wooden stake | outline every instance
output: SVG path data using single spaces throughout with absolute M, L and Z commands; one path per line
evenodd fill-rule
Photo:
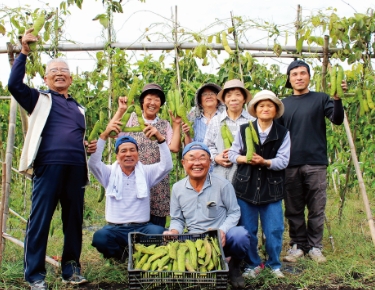
M 3 237 L 4 238 L 23 248 L 24 247 L 24 243 L 22 241 L 18 240 L 15 238 L 4 232 L 2 235 Z M 46 256 L 45 259 L 45 261 L 56 267 L 60 267 L 60 263 L 51 258 L 52 257 Z
M 0 211 L 0 233 L 3 233 L 3 220 L 4 208 L 6 192 L 6 163 L 3 163 L 2 166 L 2 195 Z M 3 255 L 4 245 L 5 241 L 2 237 L 1 239 L 0 244 L 0 267 L 1 267 Z
M 344 112 L 344 125 L 349 144 L 351 152 L 351 155 L 356 172 L 357 177 L 365 208 L 367 220 L 369 225 L 371 237 L 374 245 L 375 245 L 375 234 L 374 219 L 373 219 L 369 201 L 368 198 L 362 175 L 359 164 L 353 140 L 350 129 L 349 123 L 346 114 L 346 112 Z

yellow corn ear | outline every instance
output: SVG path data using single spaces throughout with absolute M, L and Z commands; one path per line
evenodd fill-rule
M 170 258 L 168 254 L 166 255 L 162 258 L 159 261 L 158 265 L 158 269 L 160 272 L 167 263 L 168 263 Z
M 331 71 L 330 79 L 331 83 L 330 86 L 331 84 L 330 96 L 333 97 L 335 95 L 337 87 L 336 82 L 337 82 L 336 73 L 337 68 L 336 66 L 332 66 Z
M 204 266 L 207 266 L 209 262 L 211 259 L 212 253 L 212 249 L 210 244 L 207 238 L 207 236 L 204 240 L 204 245 L 206 253 Z
M 185 255 L 185 268 L 190 272 L 195 272 L 195 270 L 193 266 L 191 261 L 190 252 L 187 252 Z
M 158 266 L 160 259 L 156 259 L 158 260 L 153 261 L 151 265 L 151 269 L 149 270 L 154 271 L 155 271 Z
M 135 266 L 135 269 L 142 269 L 143 266 L 146 262 L 148 260 L 149 254 L 144 254 L 143 256 Z
M 177 256 L 178 270 L 180 272 L 184 272 L 185 270 L 185 254 L 188 249 L 188 248 L 185 244 L 181 244 L 177 252 Z
M 190 240 L 186 240 L 185 242 L 187 245 L 189 249 L 190 257 L 190 261 L 192 266 L 194 270 L 196 270 L 198 265 L 197 258 L 197 251 L 194 242 L 193 242 Z
M 198 252 L 200 251 L 203 245 L 203 240 L 202 239 L 198 239 L 195 241 L 195 245 Z
M 208 265 L 207 266 L 207 270 L 210 271 L 211 271 L 214 267 L 213 259 L 210 259 Z
M 133 102 L 135 96 L 138 89 L 138 85 L 139 81 L 138 77 L 134 76 L 133 78 L 133 82 L 131 86 L 130 90 L 127 97 L 127 103 L 129 107 Z
M 342 88 L 341 85 L 344 78 L 344 71 L 342 66 L 338 65 L 337 74 L 336 83 L 336 87 L 337 95 L 339 98 L 343 98 L 344 97 L 344 93 Z
M 169 250 L 169 254 L 170 258 L 176 260 L 177 258 L 177 251 L 179 246 L 179 242 L 176 241 L 174 242 L 169 243 L 170 247 Z
M 38 35 L 40 31 L 43 27 L 45 22 L 45 17 L 44 13 L 41 13 L 34 23 L 33 26 L 34 30 L 30 33 L 34 36 L 38 36 Z M 36 48 L 36 42 L 32 42 L 28 44 L 30 45 L 29 46 L 30 50 L 35 50 Z

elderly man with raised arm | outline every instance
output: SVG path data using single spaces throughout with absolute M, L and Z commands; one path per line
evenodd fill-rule
M 113 164 L 107 165 L 101 161 L 103 149 L 111 131 L 120 132 L 120 122 L 115 120 L 111 120 L 106 129 L 101 135 L 97 143 L 97 151 L 93 154 L 89 160 L 89 168 L 93 174 L 106 190 L 106 198 L 105 217 L 108 224 L 94 233 L 92 244 L 106 258 L 113 258 L 117 260 L 123 261 L 124 257 L 125 249 L 128 244 L 128 232 L 141 232 L 147 234 L 162 234 L 165 229 L 161 226 L 156 225 L 150 222 L 150 188 L 161 181 L 166 174 L 170 172 L 173 166 L 170 151 L 168 145 L 164 136 L 151 125 L 147 125 L 144 131 L 146 138 L 156 137 L 160 152 L 160 162 L 148 165 L 143 165 L 139 160 L 138 144 L 135 139 L 129 136 L 124 136 L 117 139 L 115 144 L 116 160 Z

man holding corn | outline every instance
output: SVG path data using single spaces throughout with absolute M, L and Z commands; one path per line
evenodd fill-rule
M 327 155 L 326 122 L 326 117 L 334 124 L 339 125 L 343 123 L 344 113 L 341 100 L 336 93 L 332 100 L 326 93 L 310 91 L 309 86 L 311 76 L 309 65 L 302 60 L 295 60 L 288 66 L 287 73 L 288 78 L 285 87 L 293 89 L 293 94 L 282 100 L 285 108 L 283 116 L 277 120 L 289 130 L 291 139 L 291 150 L 289 164 L 285 171 L 285 216 L 288 220 L 290 241 L 291 248 L 283 260 L 287 262 L 295 262 L 306 254 L 312 259 L 319 263 L 327 261 L 322 252 L 322 242 L 325 216 L 326 194 L 326 168 L 328 164 Z M 308 209 L 307 224 L 305 220 L 304 207 Z M 346 92 L 346 82 L 342 81 L 341 86 Z
M 24 273 L 25 279 L 30 285 L 31 289 L 47 289 L 46 278 L 45 259 L 50 223 L 57 204 L 60 203 L 64 235 L 64 244 L 61 265 L 63 282 L 70 284 L 80 284 L 88 281 L 80 274 L 80 258 L 82 242 L 83 207 L 85 186 L 88 181 L 88 174 L 85 149 L 87 143 L 84 139 L 85 133 L 85 120 L 84 109 L 67 93 L 72 81 L 68 65 L 64 59 L 52 59 L 47 65 L 44 80 L 49 90 L 43 91 L 28 87 L 23 81 L 27 57 L 30 51 L 30 45 L 39 39 L 32 34 L 33 28 L 30 28 L 22 38 L 22 48 L 20 54 L 15 61 L 9 79 L 8 86 L 9 90 L 17 101 L 29 114 L 29 126 L 22 152 L 19 169 L 21 173 L 32 175 L 33 185 L 31 210 L 27 225 L 24 245 Z M 90 144 L 88 152 L 95 152 L 95 142 Z
M 224 178 L 218 175 L 209 173 L 210 165 L 211 161 L 209 148 L 203 143 L 199 142 L 192 142 L 185 147 L 182 154 L 182 164 L 188 176 L 173 185 L 172 189 L 171 206 L 170 210 L 171 220 L 169 230 L 163 233 L 169 235 L 184 234 L 185 224 L 189 233 L 201 233 L 213 229 L 219 229 L 221 236 L 221 241 L 226 257 L 231 257 L 229 263 L 229 278 L 233 287 L 245 288 L 244 279 L 241 274 L 240 267 L 241 262 L 245 257 L 250 245 L 250 238 L 247 230 L 243 227 L 237 226 L 240 216 L 240 210 L 232 184 Z

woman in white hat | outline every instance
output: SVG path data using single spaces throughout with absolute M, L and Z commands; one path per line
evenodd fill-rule
M 247 123 L 241 126 L 229 151 L 229 160 L 239 165 L 233 182 L 241 212 L 241 217 L 239 223 L 247 229 L 250 235 L 250 247 L 247 264 L 243 276 L 249 278 L 255 278 L 265 266 L 270 268 L 275 278 L 284 278 L 283 274 L 280 270 L 281 264 L 279 256 L 282 248 L 282 238 L 284 230 L 284 225 L 282 207 L 282 202 L 284 191 L 284 170 L 288 165 L 290 153 L 290 138 L 288 130 L 274 121 L 274 119 L 281 117 L 284 111 L 283 104 L 272 91 L 264 90 L 255 95 L 249 104 L 248 110 L 251 115 L 257 118 L 252 124 L 258 136 L 259 144 L 254 143 L 255 151 L 250 160 L 246 157 L 247 147 L 245 129 L 251 124 Z M 259 216 L 266 239 L 265 245 L 268 257 L 264 265 L 258 254 L 258 241 L 257 237 Z
M 237 166 L 228 160 L 228 152 L 229 148 L 225 148 L 224 141 L 221 131 L 221 127 L 225 125 L 229 128 L 230 133 L 232 134 L 233 138 L 239 129 L 240 125 L 247 123 L 250 120 L 254 120 L 246 110 L 243 109 L 244 105 L 250 101 L 252 97 L 249 91 L 244 86 L 243 82 L 237 79 L 233 79 L 225 83 L 223 90 L 220 91 L 217 96 L 218 100 L 225 104 L 226 110 L 213 118 L 208 126 L 204 142 L 209 148 L 213 166 L 213 172 L 222 176 L 231 182 L 233 178 Z

